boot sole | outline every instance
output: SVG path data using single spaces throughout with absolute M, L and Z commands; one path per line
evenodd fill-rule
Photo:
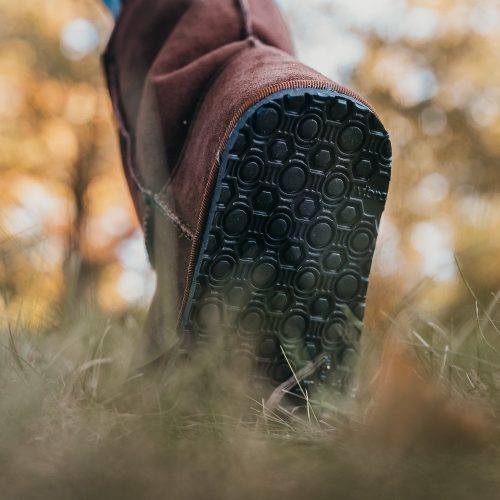
M 198 345 L 209 342 L 214 332 L 238 337 L 237 348 L 231 355 L 257 366 L 257 377 L 277 385 L 290 378 L 295 371 L 324 353 L 323 365 L 303 382 L 306 386 L 324 380 L 350 357 L 359 335 L 359 329 L 351 327 L 363 319 L 369 274 L 381 217 L 388 191 L 391 167 L 391 147 L 388 135 L 376 115 L 366 106 L 349 96 L 326 90 L 296 89 L 279 92 L 265 98 L 246 112 L 233 130 L 220 162 L 220 168 L 198 254 L 189 295 L 181 321 L 186 336 Z

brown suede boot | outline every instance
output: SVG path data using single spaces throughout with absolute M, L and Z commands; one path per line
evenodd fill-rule
M 185 349 L 209 343 L 211 335 L 224 333 L 239 340 L 232 356 L 245 358 L 256 367 L 258 375 L 279 384 L 291 377 L 290 365 L 297 370 L 312 363 L 319 368 L 304 381 L 307 385 L 328 378 L 329 372 L 338 373 L 344 359 L 349 356 L 360 332 L 351 326 L 362 319 L 371 261 L 390 180 L 391 148 L 388 136 L 372 108 L 360 97 L 300 63 L 294 58 L 289 34 L 277 8 L 268 0 L 127 0 L 104 58 L 114 108 L 120 125 L 121 148 L 128 181 L 146 236 L 149 254 L 158 276 L 158 286 L 146 327 L 158 353 L 180 343 Z

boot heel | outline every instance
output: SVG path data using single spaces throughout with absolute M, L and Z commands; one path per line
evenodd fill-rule
M 330 90 L 301 88 L 280 91 L 262 99 L 245 113 L 234 127 L 221 158 L 218 174 L 206 215 L 181 322 L 182 330 L 197 344 L 208 342 L 213 331 L 238 338 L 237 349 L 232 355 L 247 357 L 257 368 L 258 375 L 278 385 L 292 376 L 290 366 L 296 371 L 324 355 L 322 366 L 303 381 L 306 386 L 327 379 L 330 371 L 338 374 L 355 347 L 360 331 L 352 326 L 363 320 L 368 279 L 380 221 L 388 191 L 391 168 L 391 146 L 387 133 L 372 110 L 353 97 Z

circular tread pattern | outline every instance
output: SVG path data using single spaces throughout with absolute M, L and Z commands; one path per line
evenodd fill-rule
M 291 220 L 287 215 L 283 214 L 279 214 L 270 219 L 268 226 L 268 236 L 272 239 L 276 240 L 280 240 L 284 239 L 287 235 L 290 229 L 291 225 Z
M 307 179 L 307 175 L 304 168 L 299 165 L 291 165 L 282 174 L 280 183 L 282 191 L 288 194 L 294 194 L 300 192 L 304 187 L 306 183 Z
M 343 175 L 338 174 L 330 177 L 325 181 L 324 188 L 324 194 L 327 199 L 336 200 L 344 196 L 348 189 L 349 185 L 349 180 Z
M 324 221 L 321 221 L 314 224 L 310 230 L 308 237 L 308 241 L 311 246 L 317 248 L 323 248 L 327 246 L 332 240 L 334 235 L 334 230 L 332 226 L 328 223 Z
M 346 301 L 352 299 L 356 294 L 359 288 L 359 279 L 356 275 L 352 274 L 345 274 L 339 278 L 336 284 L 336 295 L 342 300 Z
M 344 264 L 345 260 L 341 253 L 336 251 L 335 251 L 326 255 L 324 262 L 325 267 L 327 270 L 334 271 L 340 269 L 343 264 Z
M 244 183 L 249 184 L 255 183 L 259 178 L 261 167 L 256 160 L 251 160 L 244 164 L 240 167 L 239 176 L 240 180 Z
M 323 344 L 328 347 L 333 348 L 338 348 L 344 345 L 344 336 L 345 324 L 343 320 L 339 319 L 335 319 L 330 323 L 325 325 L 322 335 L 321 339 Z
M 261 289 L 266 289 L 272 286 L 275 282 L 277 278 L 278 274 L 277 266 L 270 262 L 265 261 L 257 264 L 252 272 L 251 279 L 254 286 Z
M 352 252 L 362 254 L 369 251 L 373 245 L 374 239 L 374 235 L 367 229 L 360 229 L 351 236 L 349 245 Z
M 301 140 L 306 141 L 310 141 L 314 139 L 318 134 L 320 130 L 321 126 L 319 118 L 314 117 L 308 117 L 300 122 L 298 129 L 298 136 Z
M 331 91 L 303 89 L 283 92 L 265 98 L 242 117 L 233 131 L 230 150 L 222 154 L 214 193 L 221 193 L 208 201 L 206 221 L 199 252 L 193 264 L 194 274 L 182 325 L 199 346 L 205 345 L 209 334 L 222 334 L 233 338 L 239 347 L 230 353 L 233 360 L 242 352 L 252 364 L 251 352 L 261 377 L 266 376 L 276 385 L 293 376 L 288 361 L 295 371 L 323 352 L 326 356 L 326 363 L 302 382 L 306 388 L 328 380 L 350 347 L 352 326 L 344 307 L 360 320 L 363 316 L 367 282 L 380 219 L 387 193 L 392 152 L 389 139 L 380 122 L 370 110 L 349 97 Z
M 248 226 L 250 218 L 248 213 L 245 209 L 238 207 L 232 209 L 228 213 L 225 219 L 223 227 L 227 235 L 231 236 L 235 236 L 244 233 Z
M 340 134 L 339 139 L 339 148 L 343 151 L 347 153 L 353 153 L 359 151 L 364 141 L 364 136 L 363 132 L 359 126 L 349 126 L 343 130 Z
M 326 317 L 330 311 L 332 307 L 332 302 L 329 296 L 318 296 L 314 301 L 311 306 L 311 313 L 315 316 Z
M 244 332 L 253 334 L 258 333 L 261 329 L 263 325 L 264 321 L 263 313 L 259 310 L 254 308 L 248 310 L 242 315 L 240 323 L 241 328 Z
M 312 291 L 315 287 L 317 283 L 317 274 L 310 270 L 307 270 L 298 275 L 296 283 L 297 289 L 301 292 L 308 292 Z
M 295 313 L 284 320 L 282 327 L 282 332 L 283 338 L 289 341 L 294 341 L 300 338 L 305 333 L 307 325 L 307 319 L 301 314 Z
M 226 279 L 230 276 L 233 266 L 233 262 L 227 257 L 221 257 L 213 262 L 211 268 L 210 273 L 212 277 L 215 281 L 222 281 Z
M 279 124 L 280 120 L 280 116 L 277 110 L 271 107 L 263 107 L 255 112 L 255 129 L 258 134 L 263 135 L 269 135 L 274 132 L 277 128 Z
M 298 244 L 293 243 L 285 247 L 283 254 L 284 263 L 288 265 L 297 266 L 301 263 L 304 258 L 304 252 L 301 246 Z
M 290 303 L 290 299 L 288 294 L 284 291 L 277 291 L 279 292 L 273 293 L 269 301 L 269 309 L 274 312 L 284 312 L 288 307 Z

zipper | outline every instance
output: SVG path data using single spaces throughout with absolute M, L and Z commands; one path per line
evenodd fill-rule
M 202 199 L 201 207 L 193 237 L 187 272 L 186 283 L 181 306 L 179 311 L 178 322 L 179 327 L 189 297 L 201 239 L 210 205 L 214 186 L 218 173 L 218 169 L 221 153 L 226 146 L 230 136 L 238 122 L 246 111 L 263 99 L 273 94 L 281 91 L 302 88 L 320 90 L 330 90 L 355 99 L 365 105 L 378 119 L 378 115 L 365 99 L 355 92 L 337 83 L 325 80 L 295 80 L 288 82 L 284 82 L 272 85 L 259 92 L 241 106 L 233 116 L 225 132 L 220 141 L 215 160 L 211 167 L 205 190 Z

